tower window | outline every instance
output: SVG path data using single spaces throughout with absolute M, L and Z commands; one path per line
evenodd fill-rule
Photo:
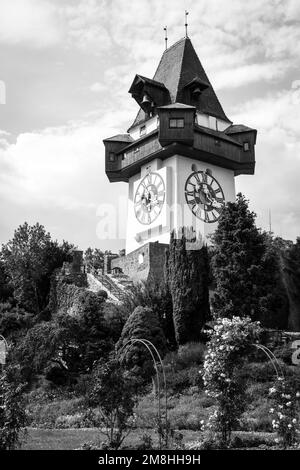
M 140 127 L 140 136 L 142 136 L 146 134 L 146 126 L 144 125 Z
M 249 142 L 244 142 L 243 147 L 244 145 L 244 151 L 249 151 L 250 149 L 250 147 Z
M 169 121 L 169 128 L 184 128 L 184 118 L 170 118 Z
M 115 162 L 116 160 L 116 156 L 114 152 L 109 152 L 109 161 L 111 162 Z

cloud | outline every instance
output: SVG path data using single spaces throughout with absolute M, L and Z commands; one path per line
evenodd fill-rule
M 217 89 L 235 88 L 240 87 L 257 82 L 270 82 L 278 79 L 282 76 L 284 76 L 287 66 L 286 62 L 275 62 L 271 63 L 265 62 L 263 63 L 255 63 L 234 68 L 234 69 L 221 70 L 215 74 L 214 84 Z
M 0 30 L 0 42 L 12 45 L 27 45 L 38 48 L 52 46 L 60 42 L 62 38 L 62 30 L 60 26 L 60 18 L 54 4 L 46 0 L 1 0 Z
M 300 117 L 300 104 L 294 88 L 278 92 L 270 93 L 263 99 L 252 100 L 243 107 L 243 111 L 233 117 L 235 122 L 244 122 L 258 128 L 258 137 L 256 149 L 256 167 L 255 176 L 243 176 L 237 178 L 237 189 L 242 191 L 250 198 L 251 206 L 258 214 L 258 222 L 263 228 L 268 229 L 269 209 L 272 213 L 273 228 L 276 234 L 293 240 L 300 235 L 299 182 L 300 168 L 300 131 L 299 127 Z
M 89 86 L 90 91 L 97 93 L 102 92 L 106 89 L 105 85 L 104 84 L 99 82 L 96 82 Z
M 96 207 L 101 203 L 107 203 L 126 193 L 126 184 L 109 184 L 104 171 L 103 138 L 125 131 L 133 120 L 138 108 L 127 92 L 136 72 L 152 78 L 164 48 L 163 27 L 168 24 L 169 46 L 184 35 L 184 21 L 182 0 L 131 0 L 1 0 L 0 35 L 1 50 L 5 52 L 3 76 L 9 85 L 10 99 L 3 110 L 0 137 L 0 204 L 5 215 L 5 231 L 1 233 L 4 242 L 7 233 L 25 218 L 50 224 L 59 236 L 85 243 L 95 239 Z M 298 80 L 300 29 L 300 2 L 296 0 L 255 0 L 248 2 L 237 0 L 204 0 L 200 2 L 185 0 L 184 8 L 189 10 L 189 35 L 198 54 L 225 108 L 233 110 L 230 119 L 258 128 L 256 176 L 238 176 L 236 185 L 250 198 L 253 209 L 258 212 L 260 223 L 267 229 L 268 211 L 271 207 L 274 226 L 279 233 L 281 225 L 284 236 L 294 237 L 300 225 L 300 218 L 297 206 L 297 177 L 299 173 L 299 108 L 300 98 Z M 15 135 L 6 135 L 9 130 Z M 250 99 L 255 92 L 256 99 Z
M 7 144 L 5 148 L 0 150 L 0 173 L 1 177 L 0 192 L 0 198 L 1 202 L 5 201 L 5 212 L 8 219 L 14 219 L 13 213 L 10 217 L 10 207 L 19 214 L 18 224 L 23 223 L 25 218 L 30 220 L 34 217 L 39 217 L 38 222 L 46 224 L 47 214 L 51 213 L 51 224 L 56 227 L 55 232 L 59 238 L 63 237 L 78 242 L 76 230 L 83 232 L 82 221 L 87 220 L 86 231 L 80 241 L 84 240 L 87 247 L 89 239 L 97 243 L 96 231 L 97 223 L 97 211 L 101 205 L 117 201 L 115 186 L 109 183 L 105 173 L 104 164 L 104 147 L 101 140 L 107 136 L 106 132 L 114 134 L 118 131 L 113 126 L 109 129 L 109 122 L 113 122 L 114 117 L 106 114 L 107 129 L 103 125 L 103 121 L 85 122 L 74 122 L 64 126 L 53 128 L 47 128 L 41 131 L 23 133 L 19 135 L 15 144 Z M 126 185 L 119 184 L 117 193 L 119 197 L 126 194 Z M 122 215 L 122 224 L 125 228 L 126 210 Z M 74 234 L 72 225 L 76 227 Z M 123 242 L 119 240 L 118 245 Z M 98 244 L 103 243 L 98 240 Z

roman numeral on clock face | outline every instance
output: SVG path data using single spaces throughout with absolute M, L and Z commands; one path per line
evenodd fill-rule
M 161 212 L 165 199 L 165 184 L 163 179 L 159 173 L 151 172 L 146 175 L 139 184 L 134 197 L 134 212 L 137 219 L 142 225 L 148 225 L 155 221 Z
M 186 201 L 190 209 L 195 216 L 207 223 L 213 223 L 218 220 L 223 209 L 225 202 L 224 193 L 218 181 L 209 173 L 202 171 L 194 172 L 188 177 L 185 186 L 185 195 Z

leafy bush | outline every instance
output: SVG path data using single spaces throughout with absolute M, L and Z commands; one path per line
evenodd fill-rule
M 179 347 L 178 352 L 177 359 L 177 363 L 181 368 L 185 368 L 189 367 L 193 365 L 198 365 L 204 363 L 205 347 L 204 343 L 195 342 L 191 342 L 186 344 Z
M 270 388 L 270 395 L 275 407 L 270 409 L 273 419 L 272 421 L 273 429 L 277 432 L 278 436 L 282 441 L 283 447 L 286 448 L 295 444 L 299 430 L 299 409 L 300 391 L 296 391 L 290 387 L 288 383 L 280 376 L 274 386 Z
M 14 449 L 18 446 L 22 429 L 26 423 L 26 418 L 23 393 L 24 391 L 24 386 L 21 381 L 20 373 L 18 368 L 10 366 L 7 366 L 0 378 L 0 450 L 10 450 Z
M 243 413 L 239 422 L 239 426 L 241 430 L 248 431 L 256 432 L 263 431 L 272 432 L 272 427 L 270 415 L 270 404 L 265 392 L 265 390 L 260 397 L 256 396 L 256 399 L 251 399 L 251 395 L 248 399 L 252 401 L 250 405 L 244 413 Z M 250 390 L 248 388 L 247 392 Z
M 252 433 L 238 431 L 233 433 L 232 438 L 230 442 L 230 448 L 239 449 L 264 448 L 274 447 L 276 443 L 273 436 L 269 434 L 258 432 L 260 433 Z M 187 442 L 185 446 L 187 450 L 211 450 L 220 449 L 220 443 L 214 434 L 207 432 L 202 433 L 199 439 L 195 441 Z
M 273 365 L 269 360 L 265 362 L 246 362 L 240 372 L 240 376 L 254 383 L 267 383 L 273 380 L 276 375 Z
M 28 399 L 27 412 L 30 425 L 34 427 L 47 428 L 55 428 L 57 424 L 67 416 L 72 417 L 70 416 L 82 415 L 85 406 L 85 402 L 84 398 L 78 398 L 58 399 L 54 397 L 54 400 L 47 394 L 41 394 L 39 399 L 37 393 L 29 395 Z
M 220 441 L 226 448 L 229 444 L 232 431 L 237 424 L 240 417 L 246 405 L 245 382 L 245 378 L 240 375 L 239 370 L 246 361 L 247 353 L 251 349 L 261 333 L 260 327 L 258 323 L 252 322 L 250 318 L 233 317 L 231 320 L 227 318 L 219 319 L 214 328 L 214 332 L 208 345 L 207 353 L 205 357 L 204 370 L 204 383 L 207 394 L 216 399 L 217 408 L 211 416 L 208 425 L 212 431 L 220 434 Z
M 85 428 L 96 427 L 100 426 L 101 419 L 99 413 L 89 408 L 83 412 L 70 415 L 59 416 L 55 422 L 55 428 L 63 429 L 74 428 Z
M 154 373 L 154 365 L 150 354 L 145 345 L 138 342 L 130 345 L 129 341 L 136 339 L 144 339 L 150 341 L 157 349 L 162 357 L 165 355 L 167 349 L 166 340 L 158 318 L 157 314 L 147 307 L 137 307 L 129 317 L 123 329 L 121 337 L 116 346 L 116 350 L 120 361 L 137 381 L 149 381 L 149 379 Z
M 110 449 L 118 450 L 126 436 L 132 427 L 134 402 L 133 397 L 133 390 L 131 382 L 125 374 L 118 361 L 112 358 L 108 361 L 99 362 L 93 376 L 93 383 L 89 397 L 89 401 L 92 406 L 97 406 L 101 417 L 101 431 L 106 435 L 108 444 Z
M 173 319 L 173 311 L 172 298 L 170 292 L 166 283 L 162 279 L 160 282 L 154 281 L 152 277 L 150 280 L 133 285 L 126 293 L 124 300 L 119 308 L 126 319 L 132 314 L 136 307 L 149 307 L 156 314 L 159 319 L 160 325 L 162 328 L 167 342 L 167 346 L 170 351 L 177 350 L 177 345 L 175 335 Z
M 203 388 L 203 382 L 201 374 L 199 372 L 199 367 L 195 366 L 193 367 L 177 370 L 171 369 L 167 369 L 166 374 L 167 389 L 169 393 L 179 393 L 186 389 L 190 387 L 196 387 Z

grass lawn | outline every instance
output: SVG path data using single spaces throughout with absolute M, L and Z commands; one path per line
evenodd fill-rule
M 47 429 L 27 428 L 27 437 L 25 438 L 21 447 L 22 450 L 73 450 L 79 447 L 86 442 L 98 442 L 100 434 L 97 428 L 75 429 Z M 273 441 L 274 437 L 273 433 L 253 432 L 234 432 L 233 435 L 238 434 L 242 439 L 249 442 L 249 438 L 253 443 L 249 448 L 254 448 L 265 441 Z M 125 444 L 135 445 L 139 443 L 144 431 L 151 435 L 155 447 L 158 443 L 157 434 L 149 429 L 138 429 L 133 431 L 124 442 Z M 184 437 L 182 441 L 187 442 L 196 441 L 199 436 L 199 432 L 190 430 L 180 430 Z
M 101 435 L 96 428 L 76 429 L 47 429 L 27 428 L 27 435 L 24 440 L 21 447 L 22 450 L 73 450 L 79 447 L 86 442 L 97 442 Z M 137 444 L 140 440 L 144 432 L 151 435 L 154 443 L 157 443 L 157 436 L 153 430 L 152 432 L 148 429 L 143 430 L 139 429 L 133 431 L 127 438 L 124 443 Z M 186 430 L 180 431 L 184 436 L 184 441 L 189 441 L 196 440 L 199 434 L 197 431 Z M 104 436 L 101 437 L 104 441 Z

